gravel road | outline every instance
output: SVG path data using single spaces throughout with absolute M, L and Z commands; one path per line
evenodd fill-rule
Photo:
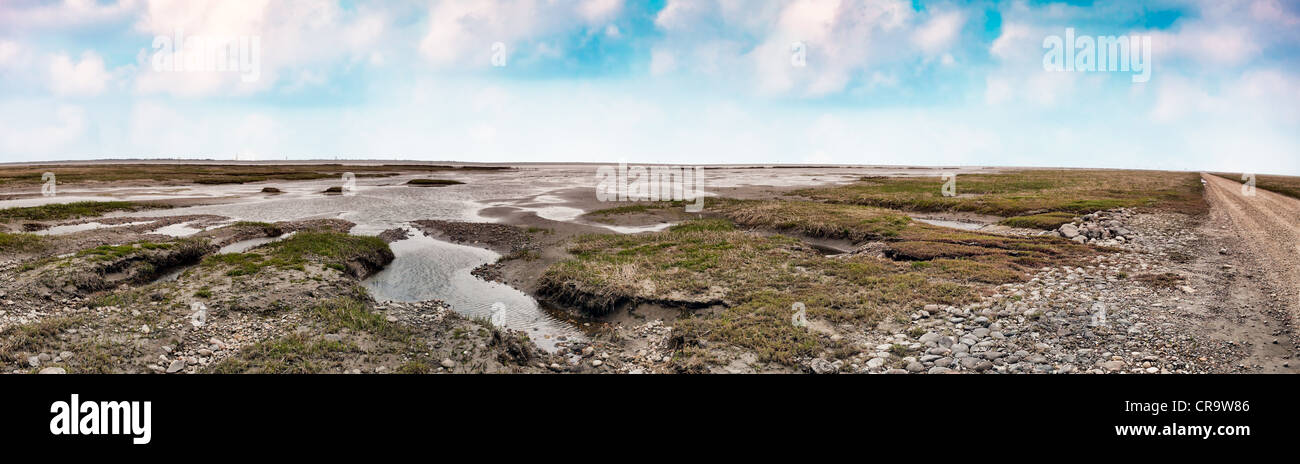
M 1231 241 L 1220 251 L 1226 251 L 1239 270 L 1260 278 L 1254 283 L 1265 289 L 1247 305 L 1256 311 L 1276 321 L 1267 333 L 1258 334 L 1263 338 L 1272 338 L 1265 343 L 1273 346 L 1274 362 L 1263 362 L 1264 371 L 1294 372 L 1297 366 L 1292 356 L 1300 346 L 1300 342 L 1292 334 L 1292 330 L 1300 320 L 1300 255 L 1300 200 L 1256 188 L 1253 196 L 1246 195 L 1240 182 L 1206 174 L 1206 196 L 1211 208 L 1209 227 L 1216 228 Z

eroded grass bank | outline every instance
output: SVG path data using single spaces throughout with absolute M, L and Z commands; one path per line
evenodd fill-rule
M 146 202 L 118 201 L 80 201 L 82 202 L 59 203 L 28 207 L 19 207 L 0 209 L 0 221 L 15 220 L 30 220 L 34 221 L 63 220 L 101 216 L 108 213 L 124 211 L 132 212 L 151 209 L 170 208 L 171 206 L 165 204 Z
M 542 355 L 522 334 L 500 331 L 490 325 L 461 317 L 439 303 L 391 308 L 376 303 L 359 283 L 359 278 L 394 259 L 387 243 L 377 238 L 348 235 L 344 226 L 326 220 L 275 224 L 242 222 L 189 238 L 93 247 L 66 255 L 36 260 L 19 267 L 0 290 L 42 314 L 35 320 L 0 329 L 0 368 L 5 372 L 35 372 L 40 369 L 57 369 L 71 373 L 210 372 L 220 373 L 425 372 L 503 372 L 547 370 L 536 365 Z M 253 235 L 278 236 L 288 229 L 297 231 L 292 236 L 239 253 L 215 254 L 217 236 L 228 242 Z M 171 279 L 159 279 L 163 272 L 198 263 Z
M 810 320 L 865 328 L 930 304 L 957 305 L 974 302 L 985 286 L 1023 280 L 1029 272 L 1042 266 L 1070 263 L 1099 252 L 1092 248 L 1052 237 L 1011 237 L 960 231 L 914 222 L 901 213 L 880 208 L 811 202 L 714 200 L 710 211 L 716 218 L 687 221 L 662 232 L 631 235 L 588 235 L 575 238 L 567 249 L 575 258 L 554 265 L 540 278 L 539 292 L 546 298 L 601 314 L 629 304 L 648 303 L 703 309 L 676 323 L 676 337 L 683 366 L 707 364 L 707 353 L 697 347 L 715 342 L 754 351 L 759 361 L 793 364 L 797 359 L 830 352 L 846 357 L 854 348 L 790 323 L 796 302 L 802 303 Z M 863 245 L 857 252 L 827 257 L 795 236 L 844 239 Z

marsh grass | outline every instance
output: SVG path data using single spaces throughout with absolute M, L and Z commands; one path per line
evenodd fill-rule
M 43 251 L 48 247 L 48 243 L 43 236 L 27 233 L 14 233 L 0 232 L 0 253 L 31 253 Z
M 209 373 L 227 374 L 248 373 L 281 374 L 311 374 L 323 372 L 333 358 L 351 350 L 352 346 L 340 341 L 330 341 L 314 338 L 308 335 L 296 333 L 275 339 L 259 342 L 242 349 L 238 356 L 224 359 L 208 368 Z
M 996 174 L 961 174 L 956 179 L 957 197 L 943 197 L 941 190 L 944 181 L 939 178 L 872 177 L 862 179 L 854 184 L 803 189 L 793 193 L 798 196 L 837 203 L 873 206 L 909 211 L 930 212 L 959 211 L 1008 217 L 1037 215 L 1054 212 L 1078 215 L 1123 207 L 1143 207 L 1192 214 L 1202 214 L 1207 210 L 1198 174 L 1177 172 L 1107 170 L 1023 170 Z M 1045 217 L 1026 220 L 1036 222 Z
M 1069 212 L 1052 212 L 1048 213 L 1019 216 L 1006 218 L 998 223 L 1010 227 L 1047 230 L 1055 230 L 1065 224 L 1073 222 L 1079 216 L 1075 213 Z
M 809 317 L 833 323 L 868 327 L 929 303 L 956 305 L 975 301 L 983 286 L 1023 281 L 1032 270 L 1052 264 L 1077 264 L 1101 251 L 1058 238 L 1004 236 L 939 227 L 913 221 L 897 211 L 857 205 L 798 201 L 750 201 L 717 199 L 709 209 L 714 218 L 687 221 L 660 232 L 625 235 L 584 235 L 570 241 L 567 250 L 575 258 L 552 265 L 539 280 L 539 294 L 560 303 L 581 307 L 592 313 L 603 313 L 633 303 L 649 303 L 709 309 L 677 321 L 678 349 L 691 353 L 693 341 L 708 340 L 753 350 L 761 361 L 789 364 L 827 350 L 833 352 L 851 349 L 791 324 L 791 304 L 804 302 Z M 867 254 L 824 256 L 795 236 L 878 243 L 887 260 Z
M 376 237 L 358 236 L 335 232 L 315 231 L 302 231 L 288 238 L 270 243 L 245 253 L 230 253 L 207 256 L 202 263 L 206 267 L 227 266 L 226 275 L 234 277 L 257 274 L 268 266 L 284 269 L 302 269 L 307 262 L 315 262 L 327 267 L 342 270 L 350 270 L 349 263 L 360 263 L 365 266 L 378 268 L 392 260 L 393 254 L 387 243 Z
M 101 216 L 110 212 L 125 211 L 137 211 L 149 209 L 171 208 L 167 205 L 154 203 L 123 201 L 108 201 L 104 202 L 90 201 L 80 201 L 82 202 L 61 203 L 27 207 L 19 207 L 0 209 L 0 220 L 62 220 Z
M 31 324 L 11 326 L 0 331 L 0 360 L 8 362 L 26 363 L 25 359 L 19 359 L 21 353 L 26 352 L 37 351 L 42 347 L 55 343 L 57 335 L 69 328 L 78 326 L 86 320 L 83 316 L 67 316 L 50 318 Z
M 798 357 L 837 345 L 791 325 L 791 304 L 805 302 L 810 317 L 821 317 L 834 323 L 875 324 L 886 317 L 926 302 L 955 304 L 973 300 L 974 294 L 969 286 L 932 278 L 903 264 L 865 256 L 827 258 L 795 238 L 740 231 L 726 219 L 688 221 L 662 232 L 631 235 L 589 235 L 576 238 L 568 249 L 577 258 L 551 266 L 540 279 L 541 293 L 558 301 L 579 305 L 594 313 L 606 312 L 625 303 L 648 302 L 691 307 L 722 307 L 678 322 L 685 341 L 707 339 L 747 347 L 760 354 L 760 360 L 789 363 Z
M 334 367 L 346 356 L 352 356 L 360 347 L 345 341 L 331 341 L 302 333 L 296 333 L 260 342 L 242 350 L 237 356 L 226 359 L 212 366 L 209 371 L 215 373 L 319 373 Z M 364 298 L 362 289 L 356 295 L 339 297 L 322 302 L 307 310 L 307 315 L 321 333 L 332 333 L 346 330 L 369 337 L 380 346 L 374 349 L 385 352 L 419 350 L 413 330 L 398 324 L 389 323 L 381 314 L 371 311 Z M 398 372 L 411 373 L 428 372 L 428 360 L 417 359 L 409 362 Z

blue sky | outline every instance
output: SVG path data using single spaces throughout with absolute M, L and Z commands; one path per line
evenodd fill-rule
M 9 0 L 0 7 L 0 162 L 110 158 L 300 159 L 341 157 L 426 160 L 717 163 L 806 163 L 1059 166 L 1219 170 L 1300 174 L 1300 5 L 1292 1 L 1049 1 L 747 0 L 427 0 L 415 1 L 199 0 Z M 1131 72 L 1048 72 L 1043 66 L 1045 37 L 1064 35 L 1067 27 L 1077 35 L 1151 38 L 1151 80 L 1135 84 Z M 247 83 L 237 71 L 162 72 L 154 67 L 155 37 L 256 37 L 258 78 Z M 504 45 L 504 66 L 493 66 L 494 44 Z M 804 52 L 803 66 L 795 66 L 796 42 Z

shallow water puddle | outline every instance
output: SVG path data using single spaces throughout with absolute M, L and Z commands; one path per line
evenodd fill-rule
M 259 246 L 289 238 L 297 231 L 284 234 L 274 237 L 260 237 L 234 242 L 226 245 L 219 249 L 215 254 L 243 253 Z
M 964 230 L 978 230 L 986 227 L 987 224 L 936 219 L 919 218 L 913 217 L 912 219 L 916 221 L 932 225 Z
M 97 222 L 88 222 L 79 224 L 75 224 L 55 226 L 35 232 L 36 235 L 59 235 L 91 230 L 106 228 L 123 227 L 146 224 L 152 221 L 141 221 L 139 222 L 134 222 L 115 224 L 108 224 Z
M 621 234 L 633 234 L 645 232 L 655 232 L 662 231 L 676 224 L 674 223 L 663 223 L 645 226 L 621 226 L 593 223 L 591 225 L 605 228 Z
M 452 309 L 465 316 L 492 320 L 495 312 L 507 328 L 525 331 L 536 344 L 546 350 L 554 350 L 559 337 L 580 338 L 582 334 L 574 326 L 549 314 L 530 296 L 505 284 L 484 281 L 469 273 L 479 265 L 496 261 L 500 255 L 488 250 L 445 242 L 428 237 L 418 230 L 408 229 L 412 237 L 390 244 L 396 258 L 385 269 L 365 280 L 363 284 L 377 300 L 407 302 L 438 300 L 448 303 Z
M 174 237 L 185 237 L 196 234 L 205 230 L 206 229 L 191 227 L 189 223 L 178 223 L 162 227 L 158 229 L 154 230 L 148 233 L 155 234 L 166 235 Z

